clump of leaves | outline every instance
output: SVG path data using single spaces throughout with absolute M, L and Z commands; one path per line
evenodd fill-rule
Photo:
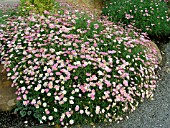
M 114 22 L 121 22 L 125 24 L 131 24 L 140 29 L 142 29 L 143 32 L 147 32 L 149 35 L 154 36 L 166 36 L 170 34 L 170 24 L 169 20 L 168 7 L 166 3 L 166 2 L 159 0 L 106 0 L 104 3 L 103 14 L 109 16 L 109 20 L 113 21 Z
M 43 14 L 43 13 L 46 9 L 46 11 L 56 12 L 59 6 L 60 5 L 56 2 L 54 1 L 56 0 L 21 0 L 20 2 L 20 6 L 21 14 L 26 14 L 24 13 L 28 14 L 31 10 L 32 11 L 36 13 Z

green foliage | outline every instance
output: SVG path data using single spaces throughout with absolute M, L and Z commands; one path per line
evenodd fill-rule
M 40 120 L 41 115 L 42 116 L 41 112 L 43 111 L 40 109 L 36 109 L 33 107 L 29 105 L 28 106 L 24 106 L 21 101 L 17 101 L 17 106 L 14 110 L 14 113 L 18 113 L 22 116 L 20 117 L 31 116 L 32 116 L 39 120 Z
M 17 16 L 18 14 L 16 7 L 10 7 L 10 8 L 5 6 L 2 8 L 0 8 L 0 24 L 5 24 L 7 19 L 10 17 Z
M 112 21 L 117 22 L 121 22 L 125 24 L 131 24 L 140 29 L 142 29 L 143 32 L 147 32 L 149 35 L 156 36 L 162 36 L 170 34 L 170 24 L 169 20 L 168 7 L 166 3 L 162 1 L 158 0 L 108 0 L 104 2 L 103 14 L 109 16 L 109 19 Z
M 2 42 L 1 53 L 2 62 L 7 63 L 3 60 L 9 60 L 9 64 L 6 64 L 9 69 L 8 77 L 14 81 L 18 96 L 18 102 L 16 110 L 22 117 L 30 115 L 30 114 L 43 123 L 67 125 L 72 125 L 74 122 L 79 123 L 93 123 L 118 120 L 122 118 L 124 114 L 134 110 L 137 106 L 145 97 L 149 98 L 154 90 L 156 77 L 154 70 L 157 65 L 156 58 L 147 53 L 145 53 L 141 45 L 149 44 L 147 40 L 132 29 L 126 30 L 105 19 L 100 21 L 96 21 L 85 15 L 80 15 L 63 10 L 61 14 L 55 15 L 45 14 L 44 16 L 35 14 L 27 17 L 21 17 L 11 20 L 9 20 L 6 26 L 2 28 L 3 32 L 1 42 Z M 10 41 L 11 37 L 15 37 L 15 41 Z M 154 61 L 150 62 L 152 56 Z
M 73 12 L 66 10 L 61 10 L 56 14 L 51 14 L 47 11 L 42 15 L 32 13 L 31 15 L 25 16 L 21 16 L 8 19 L 6 25 L 1 25 L 0 52 L 0 60 L 6 66 L 8 79 L 13 81 L 12 85 L 16 88 L 17 100 L 17 107 L 14 111 L 23 117 L 28 116 L 33 116 L 41 122 L 44 123 L 48 123 L 52 125 L 56 124 L 60 124 L 64 126 L 73 125 L 74 123 L 93 123 L 120 120 L 123 118 L 124 114 L 134 111 L 138 104 L 143 101 L 145 97 L 149 98 L 153 96 L 153 90 L 155 89 L 157 77 L 155 73 L 155 69 L 158 65 L 157 59 L 154 54 L 155 48 L 146 50 L 150 41 L 145 38 L 145 35 L 141 35 L 135 31 L 132 27 L 125 29 L 105 19 L 96 21 L 91 17 L 80 11 Z
M 170 9 L 170 0 L 161 0 L 167 4 L 169 9 Z
M 25 115 L 27 114 L 26 111 L 20 111 L 20 113 L 21 117 L 27 116 Z
M 45 10 L 48 11 L 54 12 L 58 9 L 59 5 L 56 1 L 55 3 L 55 0 L 20 0 L 20 3 L 21 7 L 20 5 L 21 14 L 25 14 L 24 15 L 29 13 L 30 11 L 34 11 L 32 12 L 43 14 L 43 13 Z

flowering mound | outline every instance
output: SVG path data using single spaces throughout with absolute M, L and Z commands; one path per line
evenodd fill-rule
M 158 36 L 168 36 L 170 33 L 170 20 L 167 3 L 162 0 L 103 0 L 105 1 L 104 3 L 105 5 L 103 9 L 103 14 L 109 16 L 109 20 L 113 21 L 114 22 L 120 22 L 126 24 L 133 24 L 133 26 L 138 27 L 136 28 L 142 29 L 143 32 L 147 32 L 150 36 L 160 37 Z
M 148 52 L 143 48 L 148 46 L 148 41 L 143 35 L 139 35 L 131 29 L 126 30 L 106 20 L 95 21 L 84 14 L 78 13 L 77 12 L 59 11 L 58 14 L 52 15 L 45 12 L 44 16 L 36 14 L 32 14 L 26 17 L 13 17 L 8 20 L 6 25 L 1 25 L 0 38 L 0 53 L 1 61 L 8 73 L 8 78 L 13 81 L 12 87 L 17 89 L 16 94 L 18 95 L 16 112 L 20 112 L 22 116 L 34 115 L 41 123 L 60 124 L 64 126 L 71 125 L 75 122 L 78 123 L 104 122 L 106 121 L 121 120 L 124 114 L 125 113 L 132 112 L 145 97 L 147 98 L 152 97 L 156 84 L 157 77 L 154 71 L 158 64 L 156 59 L 151 53 L 155 51 Z

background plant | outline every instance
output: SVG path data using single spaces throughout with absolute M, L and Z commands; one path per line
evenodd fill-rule
M 140 29 L 142 29 L 143 32 L 147 32 L 149 35 L 154 36 L 166 36 L 170 34 L 170 24 L 169 19 L 168 8 L 166 3 L 160 0 L 108 0 L 104 2 L 105 5 L 103 9 L 103 14 L 109 16 L 109 20 L 113 21 L 114 22 L 121 22 L 127 24 L 131 24 L 136 27 Z
M 58 2 L 57 2 L 54 0 L 20 0 L 20 8 L 21 14 L 28 13 L 28 12 L 33 11 L 36 13 L 43 14 L 43 13 L 46 9 L 46 11 L 54 12 L 52 13 L 56 12 L 59 6 Z
M 18 14 L 17 9 L 18 5 L 17 4 L 13 6 L 12 6 L 8 4 L 2 5 L 0 3 L 0 24 L 5 24 L 6 23 L 6 19 L 8 19 L 10 17 L 17 16 Z

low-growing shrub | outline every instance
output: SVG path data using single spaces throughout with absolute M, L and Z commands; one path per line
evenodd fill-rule
M 47 10 L 51 12 L 55 12 L 57 11 L 59 6 L 58 4 L 59 3 L 54 0 L 20 0 L 20 4 L 19 8 L 20 10 L 20 14 L 23 15 L 27 14 L 31 11 L 35 13 L 44 14 L 42 13 L 46 10 L 47 12 Z
M 26 17 L 16 17 L 8 20 L 6 26 L 5 24 L 1 25 L 0 38 L 0 53 L 1 61 L 6 69 L 8 78 L 13 81 L 12 86 L 17 89 L 16 94 L 18 95 L 16 112 L 19 112 L 23 117 L 32 114 L 42 123 L 49 123 L 50 125 L 59 124 L 66 126 L 76 123 L 81 124 L 95 122 L 102 122 L 122 120 L 124 114 L 135 110 L 139 103 L 145 99 L 153 96 L 153 92 L 156 86 L 157 77 L 154 70 L 158 65 L 157 60 L 153 54 L 155 49 L 146 50 L 145 48 L 149 46 L 150 41 L 130 28 L 126 30 L 116 25 L 112 22 L 108 21 L 105 16 L 104 20 L 95 21 L 89 17 L 80 12 L 75 11 L 75 13 L 67 10 L 57 12 L 59 14 L 51 15 L 46 10 L 44 15 L 32 14 Z
M 104 3 L 103 13 L 104 15 L 108 15 L 110 18 L 108 19 L 114 22 L 121 22 L 127 24 L 131 24 L 136 27 L 140 29 L 142 29 L 143 32 L 147 32 L 149 35 L 154 36 L 166 36 L 170 34 L 170 24 L 169 20 L 170 20 L 168 12 L 168 7 L 166 3 L 160 0 L 106 0 Z

